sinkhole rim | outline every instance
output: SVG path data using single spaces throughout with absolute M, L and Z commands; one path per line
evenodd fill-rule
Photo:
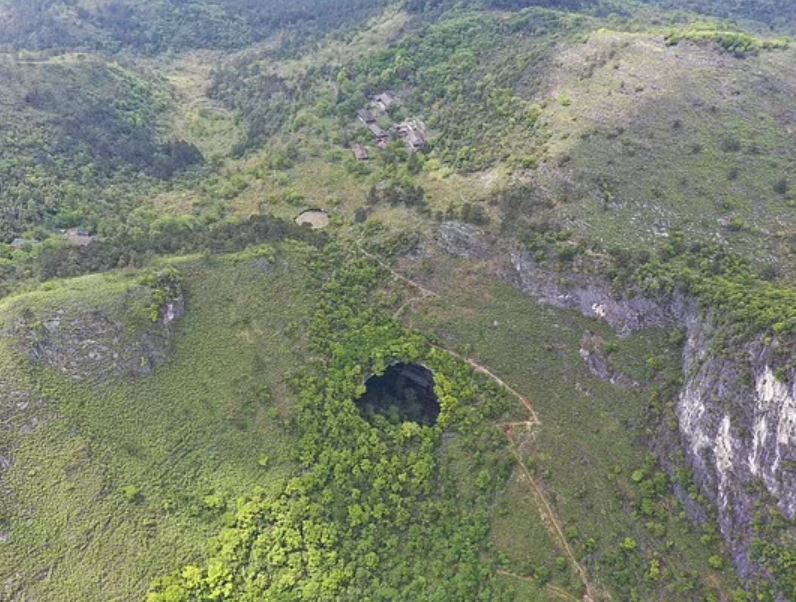
M 399 361 L 389 365 L 382 374 L 372 373 L 364 382 L 366 392 L 354 401 L 362 418 L 371 424 L 378 423 L 377 416 L 381 416 L 394 425 L 398 425 L 404 422 L 413 422 L 421 426 L 434 427 L 438 422 L 441 411 L 441 403 L 436 392 L 435 372 L 421 363 Z

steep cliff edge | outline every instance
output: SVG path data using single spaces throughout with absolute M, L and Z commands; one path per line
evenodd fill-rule
M 46 290 L 17 302 L 12 298 L 8 304 L 10 308 L 0 316 L 0 336 L 22 357 L 29 359 L 33 365 L 46 366 L 74 380 L 102 381 L 129 375 L 145 376 L 168 358 L 175 324 L 185 313 L 185 301 L 179 273 L 171 268 L 145 274 L 134 281 L 111 283 L 112 290 L 102 299 L 93 299 L 92 294 L 108 284 L 87 279 L 85 285 L 78 283 L 75 291 L 57 289 L 50 295 Z
M 696 490 L 714 505 L 720 528 L 741 577 L 751 583 L 778 577 L 779 600 L 793 599 L 793 585 L 786 573 L 791 569 L 792 553 L 783 550 L 796 541 L 796 373 L 793 367 L 794 340 L 761 334 L 740 336 L 709 308 L 700 305 L 697 299 L 681 293 L 653 295 L 636 290 L 616 291 L 606 279 L 593 274 L 553 271 L 537 263 L 530 252 L 505 250 L 498 241 L 488 239 L 472 226 L 449 222 L 443 224 L 436 243 L 447 253 L 465 258 L 483 255 L 483 248 L 492 248 L 490 263 L 503 266 L 499 275 L 514 287 L 550 306 L 575 310 L 608 323 L 616 332 L 626 335 L 645 328 L 660 327 L 680 330 L 685 334 L 682 355 L 682 385 L 673 406 L 678 423 L 674 431 L 662 421 L 655 429 L 657 436 L 649 443 L 673 478 L 682 464 L 677 459 L 685 452 L 685 465 L 692 473 L 697 490 L 683 486 L 674 477 L 675 489 L 692 519 L 700 523 L 709 520 L 707 513 L 693 498 Z M 592 356 L 581 351 L 585 362 L 592 362 Z
M 796 518 L 796 377 L 783 351 L 793 348 L 791 342 L 759 335 L 738 348 L 729 348 L 727 333 L 710 312 L 700 308 L 696 300 L 680 295 L 654 299 L 632 290 L 630 294 L 618 294 L 599 278 L 551 273 L 540 268 L 529 253 L 511 253 L 511 264 L 515 273 L 505 275 L 514 285 L 543 302 L 561 308 L 576 309 L 586 315 L 604 320 L 622 334 L 653 326 L 683 329 L 686 336 L 683 351 L 683 385 L 676 403 L 680 441 L 699 490 L 716 506 L 722 534 L 731 551 L 740 575 L 747 580 L 765 576 L 765 570 L 754 560 L 753 545 L 760 532 L 761 514 L 779 513 L 791 524 Z M 796 533 L 792 524 L 786 530 Z

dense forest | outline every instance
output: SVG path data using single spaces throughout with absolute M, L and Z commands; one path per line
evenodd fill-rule
M 202 162 L 201 153 L 192 145 L 163 131 L 174 101 L 161 86 L 120 65 L 86 57 L 66 57 L 58 60 L 0 60 L 0 101 L 7 117 L 0 135 L 0 177 L 3 183 L 0 189 L 0 239 L 6 242 L 37 226 L 66 228 L 75 226 L 96 227 L 100 215 L 117 212 L 132 195 Z
M 788 0 L 643 0 L 646 2 L 669 9 L 678 9 L 692 11 L 725 19 L 743 19 L 763 23 L 771 27 L 793 32 L 796 27 L 796 6 Z

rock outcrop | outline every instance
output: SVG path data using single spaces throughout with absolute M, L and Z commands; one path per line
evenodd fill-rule
M 75 380 L 104 381 L 123 376 L 145 376 L 152 373 L 157 366 L 165 362 L 170 352 L 175 324 L 185 313 L 185 301 L 181 291 L 167 300 L 159 310 L 157 319 L 134 329 L 120 316 L 98 309 L 63 308 L 51 310 L 35 318 L 22 316 L 7 333 L 17 342 L 15 346 L 35 363 L 47 366 Z
M 437 244 L 448 253 L 454 256 L 470 259 L 483 259 L 491 253 L 490 247 L 481 230 L 473 225 L 452 221 L 445 221 L 440 226 L 437 238 Z
M 592 374 L 597 377 L 621 388 L 628 389 L 635 389 L 640 385 L 616 368 L 611 361 L 605 346 L 605 342 L 601 337 L 590 332 L 587 332 L 582 339 L 579 352 L 581 357 L 584 361 Z
M 682 357 L 684 381 L 676 406 L 680 441 L 698 488 L 715 504 L 723 537 L 732 554 L 741 578 L 754 579 L 764 574 L 751 558 L 755 515 L 760 505 L 775 504 L 787 520 L 796 518 L 796 373 L 785 366 L 779 352 L 787 343 L 776 338 L 756 337 L 740 349 L 723 349 L 723 331 L 709 312 L 701 310 L 696 300 L 679 295 L 657 299 L 632 291 L 628 294 L 618 294 L 596 277 L 554 274 L 541 269 L 528 253 L 513 253 L 510 259 L 514 272 L 509 278 L 517 287 L 543 302 L 557 307 L 578 310 L 585 315 L 604 320 L 619 332 L 625 334 L 649 327 L 681 328 L 687 334 Z

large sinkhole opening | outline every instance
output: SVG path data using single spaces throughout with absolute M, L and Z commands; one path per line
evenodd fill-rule
M 440 413 L 440 402 L 434 390 L 434 374 L 422 365 L 397 363 L 392 365 L 381 375 L 374 375 L 365 382 L 366 393 L 356 402 L 365 420 L 373 422 L 377 416 L 381 416 L 391 423 L 397 425 L 403 422 L 415 422 L 422 425 L 430 426 L 436 424 Z

